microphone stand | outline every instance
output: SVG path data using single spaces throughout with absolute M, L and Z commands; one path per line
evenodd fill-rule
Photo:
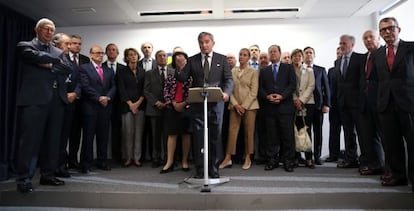
M 208 176 L 209 149 L 209 145 L 208 124 L 208 97 L 209 93 L 208 89 L 208 85 L 205 81 L 205 83 L 202 90 L 200 94 L 203 98 L 204 110 L 204 146 L 202 150 L 201 151 L 204 155 L 204 177 L 202 181 L 203 187 L 201 188 L 201 192 L 211 192 L 211 190 L 209 186 L 211 184 L 219 184 L 228 182 L 231 180 L 228 178 L 224 177 L 213 179 L 214 178 L 209 179 Z M 197 184 L 201 184 L 201 180 L 200 179 L 190 178 L 185 182 Z

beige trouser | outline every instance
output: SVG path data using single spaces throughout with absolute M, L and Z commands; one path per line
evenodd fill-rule
M 226 153 L 234 155 L 236 152 L 236 144 L 239 131 L 241 122 L 243 122 L 244 128 L 245 153 L 246 154 L 253 154 L 254 150 L 254 136 L 255 124 L 256 114 L 257 110 L 246 110 L 245 114 L 241 117 L 233 108 L 231 111 L 230 109 L 229 126 L 229 132 Z

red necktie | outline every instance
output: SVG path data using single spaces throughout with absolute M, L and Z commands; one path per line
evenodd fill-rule
M 392 45 L 388 45 L 387 47 L 388 51 L 387 58 L 387 63 L 390 71 L 392 71 L 393 64 L 394 62 L 395 53 L 394 52 L 394 46 Z
M 370 75 L 372 68 L 372 59 L 371 54 L 369 54 L 367 59 L 366 68 L 366 79 L 368 79 Z
M 73 54 L 73 60 L 77 66 L 78 65 L 79 65 L 78 59 L 77 58 L 77 54 Z
M 102 66 L 97 65 L 96 68 L 99 76 L 102 82 L 104 81 L 104 77 L 102 68 L 100 67 Z

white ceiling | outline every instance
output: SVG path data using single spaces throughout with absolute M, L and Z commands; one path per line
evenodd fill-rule
M 396 1 L 394 0 L 0 0 L 0 4 L 3 4 L 23 14 L 36 20 L 42 17 L 47 17 L 53 20 L 57 26 L 63 27 L 74 26 L 101 25 L 111 25 L 150 22 L 181 21 L 204 20 L 254 19 L 272 18 L 289 19 L 335 18 L 344 18 L 358 16 L 367 16 L 382 10 Z M 142 13 L 157 13 L 176 12 L 178 11 L 184 12 L 195 11 L 211 11 L 210 13 L 204 14 L 189 14 L 157 15 L 141 16 Z M 287 9 L 296 7 L 299 11 L 292 11 L 233 13 L 232 10 L 250 10 Z M 84 10 L 92 10 L 89 12 L 81 12 Z M 82 10 L 76 13 L 75 10 Z

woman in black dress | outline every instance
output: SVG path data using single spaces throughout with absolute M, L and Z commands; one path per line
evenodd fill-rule
M 191 132 L 190 127 L 190 118 L 187 111 L 188 106 L 185 100 L 188 96 L 188 91 L 191 81 L 191 80 L 184 83 L 179 82 L 173 75 L 168 75 L 166 81 L 165 80 L 164 95 L 165 101 L 167 105 L 167 109 L 165 115 L 165 131 L 168 136 L 167 145 L 167 161 L 160 173 L 167 173 L 173 171 L 174 165 L 174 155 L 176 147 L 177 136 L 181 134 L 182 142 L 182 171 L 189 171 L 188 162 L 188 156 L 190 148 L 190 136 Z M 181 71 L 187 63 L 188 56 L 183 52 L 177 52 L 173 54 L 172 61 L 172 65 L 175 71 Z

